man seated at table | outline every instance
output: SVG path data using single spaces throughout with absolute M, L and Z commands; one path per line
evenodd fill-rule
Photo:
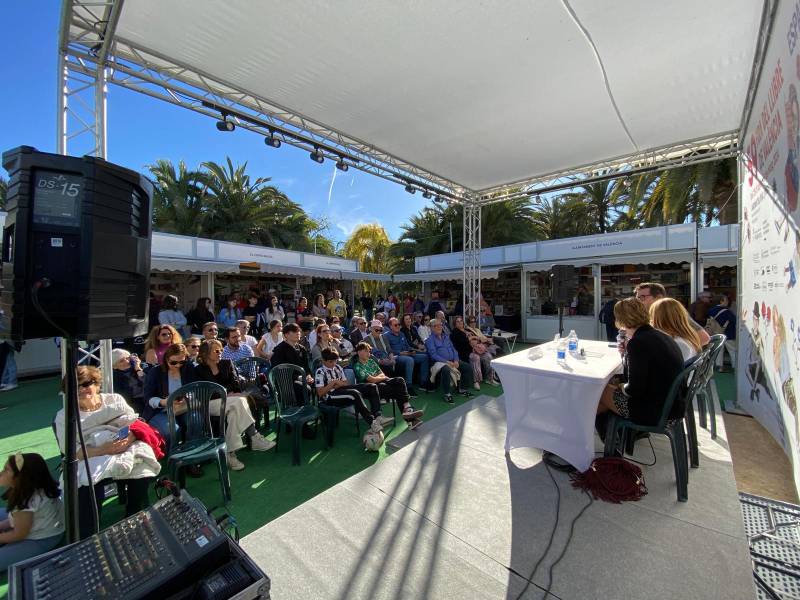
M 461 361 L 448 335 L 444 333 L 442 321 L 434 319 L 430 321 L 431 332 L 425 343 L 427 351 L 431 364 L 431 380 L 440 375 L 445 402 L 453 403 L 451 388 L 454 381 L 457 386 L 458 392 L 468 397 L 473 395 L 467 389 L 473 386 L 472 366 L 467 362 Z
M 671 385 L 681 372 L 684 363 L 680 348 L 670 336 L 652 327 L 649 323 L 649 313 L 643 302 L 632 297 L 617 303 L 614 308 L 614 316 L 618 328 L 625 329 L 627 340 L 626 348 L 627 362 L 627 382 L 623 384 L 608 383 L 603 391 L 597 411 L 600 416 L 609 411 L 643 425 L 655 425 L 659 419 Z M 678 413 L 670 418 L 681 418 Z
M 634 290 L 635 298 L 644 304 L 647 309 L 657 300 L 661 298 L 667 297 L 666 290 L 662 284 L 653 282 L 646 282 L 638 284 Z M 700 337 L 701 345 L 704 346 L 710 341 L 710 337 L 702 325 L 690 318 L 690 324 Z
M 410 346 L 406 337 L 402 332 L 400 322 L 396 317 L 389 319 L 389 330 L 384 335 L 399 365 L 398 371 L 402 369 L 402 375 L 406 383 L 410 394 L 414 397 L 413 384 L 413 374 L 415 366 L 419 366 L 420 380 L 422 389 L 427 390 L 427 382 L 429 371 L 429 360 L 426 352 L 418 352 Z

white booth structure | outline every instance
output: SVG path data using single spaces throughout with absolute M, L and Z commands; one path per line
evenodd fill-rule
M 575 267 L 580 293 L 575 307 L 564 315 L 564 330 L 574 329 L 582 339 L 605 339 L 605 332 L 597 317 L 603 304 L 610 299 L 630 296 L 637 283 L 655 281 L 664 285 L 670 295 L 689 305 L 703 289 L 735 296 L 739 225 L 731 225 L 703 228 L 690 223 L 684 224 L 481 249 L 482 277 L 497 280 L 493 287 L 484 285 L 484 296 L 495 306 L 502 305 L 501 318 L 519 314 L 522 339 L 531 342 L 552 339 L 557 327 L 556 307 L 549 300 L 549 272 L 553 265 L 571 265 Z M 454 279 L 464 261 L 462 252 L 418 257 L 415 261 L 415 273 L 401 276 L 404 281 L 438 282 Z M 519 286 L 518 305 L 509 305 L 509 286 L 515 280 Z

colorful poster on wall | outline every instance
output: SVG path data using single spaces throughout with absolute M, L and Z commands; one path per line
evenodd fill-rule
M 800 190 L 800 105 L 797 98 L 800 85 L 800 2 L 781 2 L 777 11 L 752 111 L 742 137 L 744 150 L 740 167 L 741 221 L 741 256 L 737 385 L 739 404 L 762 423 L 784 449 L 792 462 L 796 487 L 800 490 L 800 426 L 797 403 L 800 368 L 800 289 L 797 284 L 797 272 L 800 266 L 800 212 L 797 207 Z

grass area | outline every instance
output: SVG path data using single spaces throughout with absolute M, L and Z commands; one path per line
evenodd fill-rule
M 278 449 L 260 453 L 243 450 L 236 453 L 247 468 L 238 472 L 231 471 L 232 501 L 226 510 L 236 518 L 242 536 L 246 535 L 341 481 L 386 458 L 387 450 L 385 445 L 377 452 L 364 452 L 352 418 L 342 413 L 336 434 L 334 448 L 326 449 L 321 434 L 315 439 L 301 441 L 301 466 L 291 466 L 291 438 L 283 435 Z M 0 395 L 0 436 L 0 460 L 4 461 L 8 455 L 18 452 L 36 452 L 45 457 L 54 473 L 60 462 L 60 455 L 51 426 L 54 416 L 61 407 L 57 378 L 21 382 L 17 390 Z M 195 479 L 187 478 L 187 490 L 210 507 L 222 504 L 221 490 L 214 465 L 207 465 L 203 478 Z M 424 420 L 429 420 L 467 401 L 463 396 L 454 395 L 455 405 L 445 403 L 441 393 L 420 393 L 414 406 L 425 410 Z M 124 517 L 123 507 L 112 498 L 103 505 L 102 526 L 107 527 Z M 407 428 L 398 413 L 397 422 L 394 427 L 385 429 L 387 441 L 404 432 Z M 483 385 L 482 394 L 496 396 L 502 393 L 501 387 Z M 0 577 L 0 599 L 6 596 L 6 581 L 4 572 Z M 384 405 L 383 412 L 389 417 L 392 413 L 391 405 Z M 361 435 L 366 431 L 361 421 Z M 151 490 L 151 502 L 156 496 Z M 524 349 L 519 343 L 515 349 Z M 267 436 L 274 439 L 274 432 Z

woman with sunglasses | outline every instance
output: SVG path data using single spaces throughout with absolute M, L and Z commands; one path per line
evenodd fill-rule
M 493 343 L 493 339 L 483 334 L 479 329 L 477 320 L 474 316 L 470 316 L 467 318 L 466 329 L 467 331 L 475 336 L 480 344 L 484 345 L 491 356 L 493 357 L 497 355 L 500 347 Z
M 183 343 L 171 344 L 164 353 L 160 365 L 148 370 L 145 379 L 143 396 L 146 402 L 142 415 L 143 419 L 160 432 L 168 445 L 170 441 L 168 419 L 166 411 L 167 399 L 171 393 L 183 386 L 196 380 L 195 368 L 188 360 L 187 348 Z M 179 413 L 185 412 L 184 402 L 176 401 L 175 406 L 177 430 L 184 424 L 184 415 Z
M 100 370 L 94 367 L 78 366 L 77 370 L 79 415 L 89 465 L 90 481 L 84 466 L 84 455 L 79 443 L 77 449 L 79 486 L 78 495 L 79 525 L 80 537 L 84 538 L 94 533 L 94 512 L 91 498 L 93 492 L 97 502 L 98 517 L 101 513 L 104 497 L 105 479 L 112 478 L 125 487 L 126 516 L 132 515 L 148 506 L 148 487 L 161 470 L 152 447 L 137 438 L 128 428 L 137 420 L 137 415 L 120 394 L 99 392 L 102 379 Z M 63 408 L 55 417 L 56 435 L 61 452 L 65 452 L 65 418 Z M 64 380 L 62 389 L 67 388 Z
M 193 335 L 187 340 L 185 345 L 187 350 L 187 362 L 196 367 L 198 363 L 198 356 L 201 343 L 203 341 L 201 337 Z
M 244 447 L 242 436 L 246 435 L 250 440 L 251 449 L 255 451 L 265 451 L 275 447 L 275 442 L 266 439 L 255 428 L 255 423 L 245 394 L 241 393 L 241 383 L 235 366 L 231 360 L 221 358 L 223 346 L 219 340 L 205 340 L 201 345 L 198 357 L 198 366 L 195 373 L 197 380 L 213 382 L 223 386 L 227 392 L 225 415 L 225 436 L 227 447 L 227 461 L 230 468 L 237 471 L 244 469 L 244 464 L 237 458 L 236 451 Z M 210 401 L 209 410 L 212 415 L 219 416 L 222 401 L 218 398 Z
M 323 323 L 317 326 L 315 330 L 316 334 L 316 340 L 311 349 L 311 357 L 313 366 L 312 370 L 315 370 L 322 363 L 322 350 L 326 348 L 332 349 L 336 349 L 331 334 L 330 325 Z
M 182 344 L 183 340 L 181 335 L 172 325 L 166 324 L 153 327 L 148 336 L 144 346 L 144 354 L 145 362 L 151 365 L 157 365 L 161 364 L 164 354 L 169 347 L 174 344 Z

